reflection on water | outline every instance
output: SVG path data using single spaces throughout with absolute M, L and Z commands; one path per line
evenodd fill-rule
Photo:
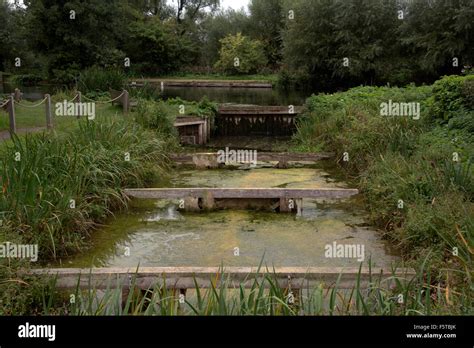
M 229 210 L 206 213 L 181 213 L 177 211 L 177 201 L 136 200 L 130 212 L 116 217 L 109 226 L 95 233 L 93 237 L 94 247 L 89 251 L 72 260 L 63 260 L 62 267 L 83 267 L 98 266 L 107 267 L 171 266 L 257 266 L 265 254 L 265 264 L 272 266 L 349 266 L 358 267 L 357 259 L 325 258 L 325 247 L 335 241 L 339 244 L 364 244 L 366 262 L 370 257 L 374 266 L 387 266 L 398 258 L 381 238 L 378 232 L 367 226 L 364 210 L 357 198 L 339 201 L 304 199 L 302 216 L 266 212 Z M 272 168 L 246 171 L 236 170 L 189 171 L 175 172 L 170 187 L 292 187 L 296 188 L 323 187 L 345 187 L 344 183 L 334 181 L 323 169 L 305 168 L 282 170 Z M 234 256 L 235 248 L 239 248 L 239 256 Z
M 40 86 L 23 86 L 19 88 L 23 94 L 23 99 L 31 101 L 39 100 L 43 99 L 45 94 L 54 94 L 61 87 L 50 85 L 44 85 Z M 3 83 L 5 84 L 0 88 L 0 93 L 6 93 L 4 94 L 14 93 L 15 87 L 7 83 Z
M 200 87 L 196 88 L 182 87 L 168 87 L 162 92 L 165 99 L 178 97 L 184 100 L 193 101 L 199 101 L 206 96 L 209 100 L 220 103 L 234 103 L 243 104 L 266 105 L 276 106 L 277 105 L 303 105 L 307 96 L 305 93 L 294 91 L 286 91 L 275 88 L 271 89 L 267 88 L 210 88 Z
M 306 202 L 302 217 L 271 213 L 243 211 L 222 211 L 205 214 L 186 214 L 183 220 L 161 220 L 153 222 L 146 222 L 138 216 L 120 216 L 113 225 L 100 232 L 95 241 L 98 246 L 92 252 L 62 266 L 87 267 L 92 265 L 114 267 L 157 266 L 219 266 L 223 263 L 228 266 L 257 266 L 265 254 L 265 263 L 271 266 L 358 266 L 357 259 L 330 259 L 325 257 L 325 246 L 336 241 L 337 243 L 364 244 L 366 261 L 370 256 L 375 266 L 387 266 L 395 257 L 387 254 L 387 248 L 374 232 L 366 227 L 360 218 L 353 216 L 343 209 L 331 209 L 326 211 L 313 202 Z M 239 248 L 239 256 L 234 256 L 235 248 Z
M 267 88 L 212 88 L 190 87 L 168 87 L 161 93 L 158 87 L 156 90 L 156 96 L 161 96 L 165 99 L 175 98 L 178 97 L 184 100 L 191 101 L 199 101 L 205 97 L 212 101 L 219 103 L 232 103 L 262 105 L 268 105 L 272 106 L 281 105 L 303 105 L 309 94 L 297 91 L 287 91 L 275 88 L 271 89 Z M 23 93 L 23 98 L 29 100 L 38 100 L 43 99 L 46 93 L 53 94 L 62 88 L 62 86 L 54 85 L 42 85 L 40 86 L 23 86 L 19 88 Z M 0 93 L 13 93 L 15 89 L 14 86 L 4 83 L 3 87 L 0 83 Z

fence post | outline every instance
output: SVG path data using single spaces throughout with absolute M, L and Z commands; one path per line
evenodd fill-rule
M 76 101 L 77 103 L 81 103 L 82 101 L 82 93 L 80 91 L 76 91 Z M 80 117 L 80 115 L 77 115 L 77 119 L 81 118 Z
M 53 128 L 52 115 L 51 101 L 51 97 L 49 94 L 45 94 L 46 101 L 45 103 L 46 113 L 46 117 L 47 129 L 51 129 Z
M 18 102 L 21 100 L 21 93 L 20 89 L 16 88 L 15 87 L 14 94 L 14 100 Z
M 122 102 L 123 106 L 123 110 L 124 114 L 127 114 L 129 110 L 129 94 L 127 90 L 123 90 Z
M 8 109 L 9 115 L 9 119 L 10 129 L 11 133 L 16 133 L 16 122 L 15 115 L 14 100 L 14 96 L 12 95 L 10 95 Z

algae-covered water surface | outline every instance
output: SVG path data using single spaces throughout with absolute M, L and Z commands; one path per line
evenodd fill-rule
M 132 203 L 130 210 L 111 219 L 105 228 L 94 232 L 91 249 L 73 259 L 60 261 L 63 267 L 124 267 L 151 266 L 257 266 L 263 258 L 267 266 L 313 266 L 358 266 L 362 256 L 365 262 L 370 258 L 375 266 L 387 266 L 398 257 L 381 238 L 380 233 L 367 226 L 364 211 L 357 196 L 347 200 L 337 201 L 305 199 L 301 216 L 260 211 L 227 210 L 202 213 L 187 213 L 177 211 L 177 202 L 161 200 L 137 200 Z M 316 168 L 283 169 L 266 168 L 247 170 L 178 170 L 174 172 L 166 186 L 173 187 L 277 187 L 300 188 L 323 187 L 348 187 L 342 182 L 336 182 L 324 169 Z M 359 253 L 352 258 L 328 257 L 328 246 L 341 245 L 359 246 Z

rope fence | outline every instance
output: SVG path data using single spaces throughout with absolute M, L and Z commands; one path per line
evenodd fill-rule
M 46 101 L 47 101 L 48 98 L 46 96 L 42 101 L 36 104 L 32 105 L 28 105 L 22 104 L 19 102 L 15 100 L 13 101 L 17 104 L 15 105 L 18 105 L 22 107 L 29 108 L 33 108 L 37 107 L 41 105 Z
M 94 101 L 94 100 L 89 98 L 85 96 L 83 98 L 86 100 L 90 100 L 88 101 L 95 102 L 97 104 L 102 104 L 113 103 L 113 102 L 118 100 L 124 96 L 126 91 L 123 91 L 120 95 L 115 98 L 111 99 L 112 100 L 102 101 Z
M 0 105 L 0 109 L 3 109 L 7 111 L 9 115 L 9 128 L 11 133 L 17 133 L 17 123 L 16 125 L 17 117 L 15 107 L 16 106 L 27 109 L 32 109 L 45 104 L 46 120 L 46 125 L 47 129 L 53 129 L 53 121 L 51 95 L 45 94 L 43 99 L 40 102 L 30 105 L 25 104 L 21 102 L 21 91 L 15 88 L 15 92 L 10 95 L 7 100 Z M 121 91 L 115 91 L 111 90 L 110 93 L 113 99 L 102 101 L 97 101 L 82 95 L 82 92 L 77 91 L 75 96 L 70 100 L 66 102 L 71 103 L 82 103 L 82 99 L 101 105 L 117 102 L 117 104 L 121 105 L 123 109 L 123 114 L 128 114 L 130 107 L 129 93 L 125 90 Z M 81 115 L 77 115 L 78 118 Z

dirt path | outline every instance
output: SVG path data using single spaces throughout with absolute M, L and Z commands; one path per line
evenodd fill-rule
M 47 129 L 45 128 L 47 127 L 30 127 L 28 128 L 23 128 L 17 129 L 17 134 L 22 134 L 39 132 Z M 10 131 L 6 130 L 2 131 L 0 131 L 0 142 L 10 139 Z

